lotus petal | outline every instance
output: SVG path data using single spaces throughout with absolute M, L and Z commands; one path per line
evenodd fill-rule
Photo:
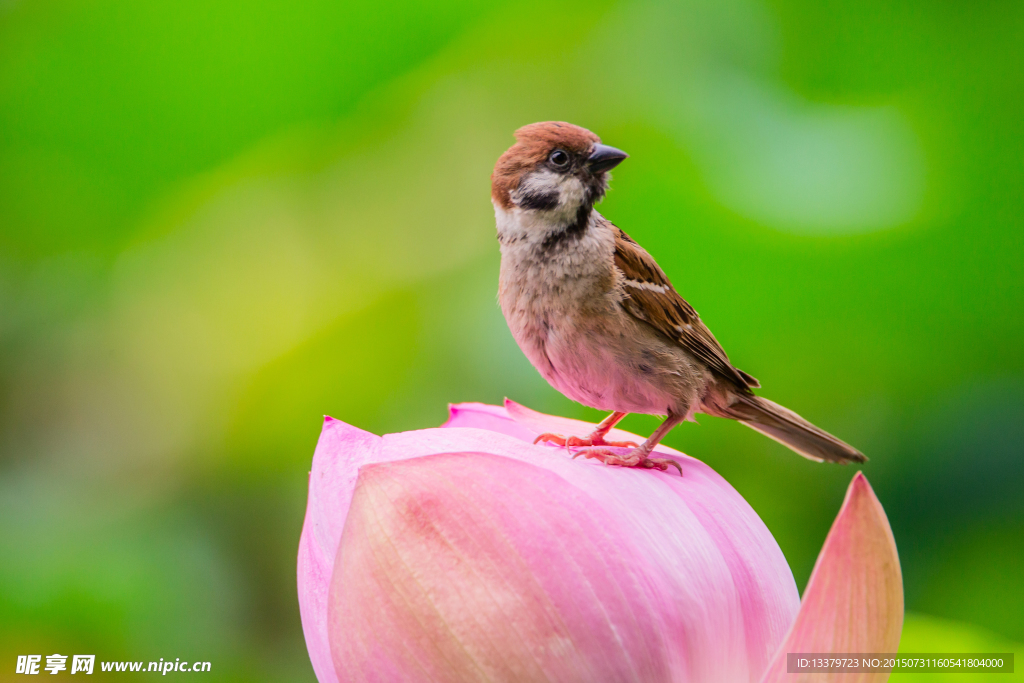
M 630 539 L 628 526 L 598 502 L 548 470 L 509 458 L 482 453 L 436 455 L 365 467 L 360 473 L 333 577 L 330 618 L 336 670 L 358 681 L 580 681 L 607 680 L 668 681 L 672 665 L 671 644 L 660 630 L 659 598 L 643 567 L 634 567 L 645 555 Z
M 827 537 L 805 590 L 799 614 L 763 679 L 763 683 L 802 682 L 826 683 L 836 681 L 863 683 L 888 680 L 889 673 L 787 673 L 787 653 L 897 653 L 904 613 L 902 577 L 895 541 L 884 510 L 863 474 L 858 472 L 849 486 L 844 502 Z
M 441 428 L 475 428 L 505 434 L 531 443 L 536 435 L 527 427 L 516 422 L 503 407 L 479 403 L 449 404 L 449 419 L 443 424 Z

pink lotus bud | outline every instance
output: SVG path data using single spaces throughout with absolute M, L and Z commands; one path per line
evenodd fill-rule
M 623 469 L 570 457 L 565 450 L 531 444 L 537 434 L 548 431 L 585 435 L 593 425 L 539 414 L 508 401 L 505 408 L 472 404 L 453 406 L 446 427 L 378 437 L 328 418 L 314 456 L 307 513 L 299 550 L 299 598 L 305 637 L 320 683 L 340 681 L 761 681 L 798 614 L 799 602 L 792 574 L 771 534 L 743 498 L 705 464 L 662 446 L 659 454 L 677 458 L 685 475 Z M 852 531 L 831 545 L 847 548 Z M 638 439 L 624 432 L 612 432 L 611 439 Z
M 795 675 L 787 673 L 787 653 L 896 653 L 899 643 L 904 613 L 902 576 L 894 539 L 885 513 L 863 474 L 857 473 L 849 487 L 842 507 L 829 533 L 807 585 L 799 614 L 764 678 L 762 683 L 829 683 L 836 681 L 866 683 L 887 681 L 889 673 L 808 673 Z

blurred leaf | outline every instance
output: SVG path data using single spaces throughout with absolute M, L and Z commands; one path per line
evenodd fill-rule
M 984 674 L 964 672 L 917 674 L 909 673 L 893 673 L 889 680 L 893 683 L 900 683 L 913 681 L 921 683 L 945 683 L 993 681 L 1004 681 L 1008 682 L 1024 680 L 1018 661 L 1024 654 L 1024 645 L 1013 642 L 971 624 L 941 619 L 923 614 L 906 613 L 899 651 L 903 653 L 1003 653 L 1012 652 L 1015 656 L 1015 674 Z

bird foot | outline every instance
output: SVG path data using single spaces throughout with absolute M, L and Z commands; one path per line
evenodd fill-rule
M 602 446 L 628 448 L 635 448 L 639 445 L 630 441 L 607 441 L 600 435 L 591 434 L 589 437 L 577 437 L 573 436 L 567 437 L 552 433 L 543 433 L 535 439 L 534 444 L 542 442 L 550 442 L 567 448 L 580 447 Z
M 573 455 L 573 459 L 582 453 L 588 459 L 597 459 L 608 465 L 624 467 L 651 469 L 656 469 L 660 471 L 667 471 L 670 465 L 674 467 L 679 471 L 680 476 L 684 476 L 680 465 L 676 460 L 668 458 L 651 458 L 643 453 L 639 453 L 635 450 L 625 455 L 620 455 L 606 449 L 593 449 L 582 451 Z

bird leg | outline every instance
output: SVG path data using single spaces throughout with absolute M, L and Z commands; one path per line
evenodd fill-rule
M 614 412 L 598 424 L 594 431 L 589 435 L 583 438 L 572 436 L 566 437 L 552 433 L 543 433 L 536 438 L 534 443 L 545 442 L 551 442 L 567 448 L 594 446 L 604 446 L 630 448 L 636 448 L 637 444 L 630 441 L 606 441 L 604 438 L 612 428 L 626 416 L 626 412 Z
M 656 445 L 676 426 L 684 420 L 684 416 L 680 416 L 669 414 L 667 418 L 645 442 L 625 455 L 620 455 L 604 448 L 583 451 L 581 452 L 587 459 L 597 459 L 608 465 L 627 467 L 636 467 L 666 471 L 669 466 L 675 466 L 682 477 L 682 470 L 680 465 L 676 460 L 669 458 L 649 458 L 650 454 Z M 572 457 L 576 457 L 581 453 L 577 453 Z

